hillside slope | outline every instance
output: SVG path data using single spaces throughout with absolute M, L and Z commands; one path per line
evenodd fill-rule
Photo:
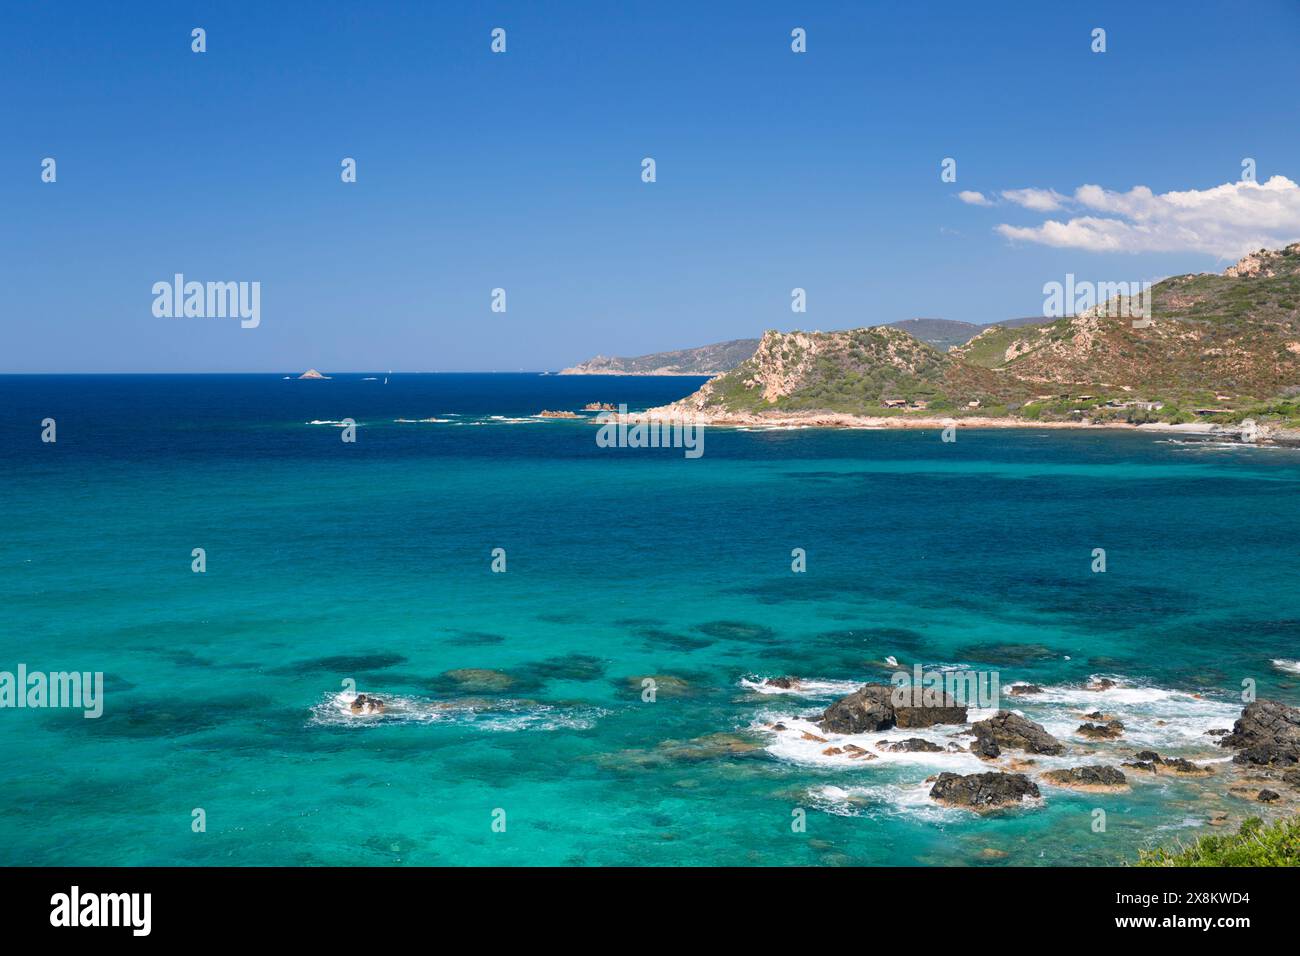
M 731 370 L 751 356 L 759 343 L 759 339 L 740 339 L 698 347 L 633 357 L 615 357 L 597 356 L 576 366 L 564 369 L 558 374 L 673 375 L 716 375 Z
M 1113 315 L 1115 302 L 1045 324 L 989 327 L 946 354 L 896 329 L 884 326 L 828 333 L 766 332 L 753 356 L 677 405 L 705 415 L 829 412 L 871 416 L 926 411 L 978 416 L 1015 416 L 1038 420 L 1105 419 L 1232 422 L 1250 416 L 1290 423 L 1300 419 L 1300 246 L 1299 242 L 1282 250 L 1253 253 L 1221 275 L 1184 275 L 1163 280 L 1152 288 L 1153 323 Z

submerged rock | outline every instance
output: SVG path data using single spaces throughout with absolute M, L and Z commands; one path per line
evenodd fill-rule
M 453 682 L 462 690 L 469 692 L 494 692 L 507 690 L 515 683 L 514 678 L 504 672 L 488 669 L 464 668 L 445 672 L 443 677 Z
M 856 734 L 886 730 L 894 727 L 919 728 L 948 723 L 959 724 L 966 722 L 968 708 L 959 706 L 951 695 L 930 690 L 923 692 L 940 698 L 933 704 L 896 706 L 893 702 L 894 686 L 885 684 L 867 684 L 828 707 L 821 716 L 819 725 L 823 731 L 848 734 Z
M 1052 755 L 1060 754 L 1064 749 L 1063 745 L 1040 725 L 1013 712 L 1002 710 L 989 719 L 971 725 L 977 739 L 971 746 L 971 751 L 981 756 L 990 758 L 999 756 L 1003 747 L 1039 754 Z
M 930 797 L 945 805 L 983 812 L 1020 803 L 1026 796 L 1037 798 L 1041 796 L 1038 787 L 1023 774 L 1011 774 L 992 772 L 964 775 L 946 772 L 939 775 L 930 792 Z

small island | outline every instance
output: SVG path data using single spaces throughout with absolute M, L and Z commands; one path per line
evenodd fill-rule
M 324 375 L 316 369 L 311 368 L 297 378 L 300 380 L 327 380 L 331 377 Z

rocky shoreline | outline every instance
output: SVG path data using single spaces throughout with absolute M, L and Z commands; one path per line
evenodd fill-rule
M 970 710 L 946 694 L 928 703 L 898 705 L 893 684 L 867 683 L 803 720 L 815 726 L 817 732 L 780 722 L 762 728 L 772 735 L 797 734 L 802 741 L 825 746 L 819 754 L 866 765 L 890 754 L 932 754 L 974 757 L 989 768 L 972 774 L 944 771 L 926 778 L 929 799 L 937 805 L 986 813 L 1046 799 L 1039 786 L 1099 794 L 1125 793 L 1141 783 L 1169 780 L 1199 782 L 1208 789 L 1201 796 L 1218 800 L 1220 796 L 1293 809 L 1300 807 L 1300 709 L 1270 699 L 1251 702 L 1231 727 L 1206 730 L 1205 754 L 1197 761 L 1124 745 L 1125 722 L 1100 711 L 1076 713 L 1086 721 L 1071 736 L 1083 739 L 1077 744 L 1057 738 L 1041 724 L 1013 710 L 999 709 L 980 720 L 971 720 Z M 913 728 L 947 731 L 945 744 L 919 737 L 869 742 L 866 735 Z M 772 678 L 769 688 L 797 690 L 801 683 L 797 677 Z M 1113 681 L 1098 681 L 1076 689 L 1102 695 L 1117 686 Z M 1204 822 L 1218 826 L 1227 821 L 1228 813 L 1216 809 Z M 1210 755 L 1215 748 L 1233 752 L 1230 759 Z M 1109 757 L 1114 763 L 1097 762 L 1097 757 Z
M 679 405 L 667 405 L 630 413 L 626 416 L 628 423 L 673 422 L 719 427 L 784 430 L 814 428 L 875 430 L 894 429 L 941 430 L 951 425 L 958 429 L 1030 429 L 1109 430 L 1177 434 L 1242 441 L 1243 427 L 1203 423 L 1172 424 L 1157 422 L 1136 424 L 1110 421 L 1038 421 L 1020 418 L 961 414 L 949 417 L 903 414 L 892 416 L 871 416 L 829 412 L 785 413 L 758 413 L 719 412 L 685 408 Z M 1256 442 L 1300 445 L 1300 432 L 1260 424 L 1255 430 Z

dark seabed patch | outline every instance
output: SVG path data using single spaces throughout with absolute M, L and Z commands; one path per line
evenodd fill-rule
M 1027 644 L 1009 643 L 982 643 L 960 647 L 957 652 L 960 659 L 964 660 L 968 659 L 986 663 L 1005 664 L 1028 664 L 1058 659 L 1064 653 L 1045 645 L 1034 643 Z
M 868 592 L 861 580 L 826 576 L 813 577 L 801 574 L 792 574 L 766 580 L 762 584 L 729 588 L 725 593 L 745 596 L 762 605 L 775 605 L 790 602 L 835 601 L 841 603 L 866 603 Z M 870 592 L 873 598 L 884 597 L 885 591 L 877 584 L 873 584 Z
M 650 648 L 668 648 L 685 651 L 698 650 L 711 646 L 715 641 L 651 627 L 638 628 L 635 633 L 644 639 L 646 646 Z
M 507 639 L 504 635 L 475 631 L 459 631 L 450 641 L 456 645 L 471 646 L 491 646 L 505 643 Z
M 771 628 L 763 625 L 739 621 L 725 620 L 704 623 L 696 626 L 696 630 L 718 640 L 769 642 L 777 639 L 777 633 Z
M 279 676 L 293 676 L 323 674 L 335 674 L 347 677 L 355 673 L 381 670 L 407 662 L 407 658 L 399 654 L 371 653 L 354 655 L 334 655 L 304 660 L 272 669 L 269 673 Z
M 658 627 L 667 623 L 661 619 L 646 617 L 617 618 L 612 622 L 614 626 L 622 628 Z
M 535 675 L 522 672 L 509 672 L 486 668 L 457 668 L 423 681 L 424 685 L 435 693 L 445 695 L 511 695 L 538 690 L 544 682 Z
M 583 681 L 597 680 L 604 676 L 607 666 L 607 661 L 589 655 L 571 654 L 549 658 L 515 669 L 513 673 L 517 676 L 533 676 L 540 680 L 560 680 Z
M 197 699 L 189 697 L 131 698 L 105 710 L 101 717 L 91 720 L 83 719 L 80 711 L 60 715 L 50 723 L 71 734 L 83 733 L 98 737 L 143 738 L 162 738 L 186 736 L 209 730 L 229 721 L 244 720 L 271 712 L 276 705 L 270 698 L 252 693 Z
M 568 613 L 544 613 L 536 615 L 536 619 L 547 623 L 564 624 L 572 624 L 581 623 L 587 620 L 586 615 L 574 612 Z

